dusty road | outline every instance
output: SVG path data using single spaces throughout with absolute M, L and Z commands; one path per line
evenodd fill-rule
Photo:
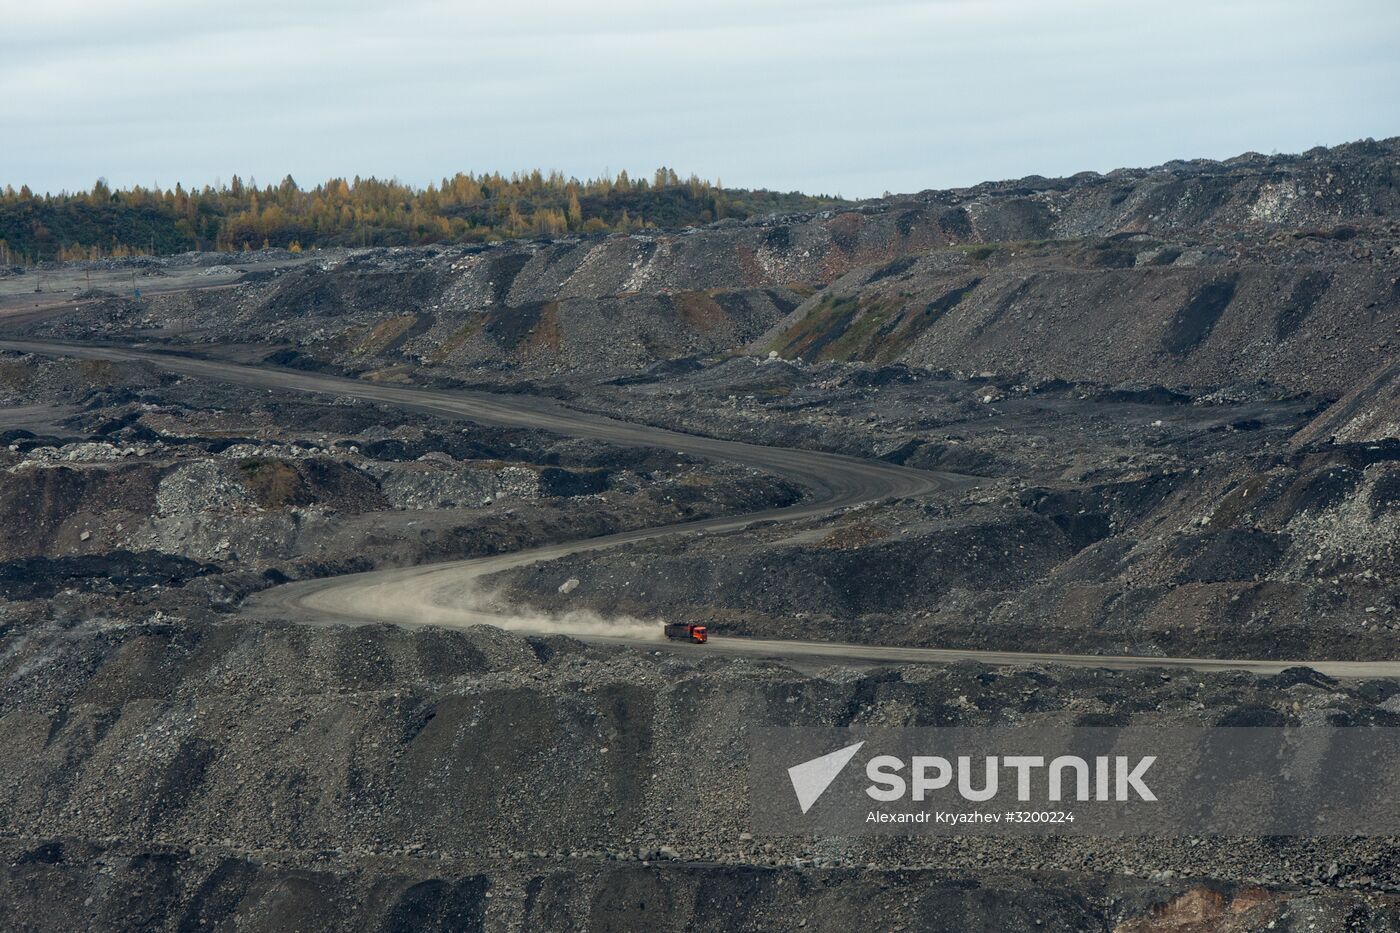
M 974 480 L 821 452 L 770 447 L 684 434 L 581 412 L 544 398 L 487 393 L 404 388 L 318 374 L 208 360 L 134 348 L 92 347 L 35 341 L 0 340 L 0 348 L 59 356 L 144 361 L 181 374 L 267 389 L 350 397 L 487 424 L 522 427 L 621 444 L 657 447 L 706 458 L 725 460 L 768 471 L 806 487 L 811 494 L 796 506 L 631 531 L 609 536 L 555 544 L 516 553 L 291 583 L 260 593 L 245 606 L 250 615 L 283 617 L 310 623 L 429 625 L 456 627 L 483 624 L 536 633 L 560 632 L 594 642 L 792 660 L 873 663 L 944 663 L 966 659 L 997 665 L 1057 664 L 1117 668 L 1170 667 L 1204 670 L 1244 670 L 1266 674 L 1302 664 L 1337 678 L 1400 677 L 1400 661 L 1257 660 L 1110 656 L 893 647 L 716 637 L 706 647 L 666 644 L 656 621 L 606 620 L 582 613 L 563 618 L 537 616 L 499 603 L 491 594 L 488 579 L 493 573 L 567 555 L 672 535 L 728 532 L 762 521 L 790 521 L 889 497 L 919 496 L 966 487 Z
M 12 324 L 74 309 L 92 301 L 81 296 L 91 291 L 131 298 L 138 292 L 144 296 L 230 287 L 239 283 L 247 273 L 260 270 L 283 269 L 316 261 L 308 255 L 269 259 L 249 255 L 227 255 L 220 261 L 167 261 L 147 266 L 136 264 L 93 268 L 80 263 L 51 268 L 32 268 L 19 275 L 0 276 L 0 323 Z
M 947 663 L 969 660 L 995 665 L 1024 666 L 1050 664 L 1121 669 L 1160 667 L 1203 671 L 1242 670 L 1265 675 L 1304 665 L 1333 677 L 1350 679 L 1400 676 L 1400 662 L 1386 661 L 1269 660 L 1138 657 L 873 646 L 825 642 L 712 637 L 704 647 L 665 641 L 656 621 L 599 619 L 586 612 L 563 618 L 529 614 L 500 603 L 492 595 L 487 577 L 498 572 L 583 551 L 600 549 L 659 536 L 704 530 L 725 531 L 752 522 L 755 515 L 642 530 L 486 558 L 450 562 L 292 583 L 259 593 L 245 607 L 259 617 L 303 619 L 328 624 L 353 624 L 379 620 L 409 627 L 423 625 L 454 627 L 488 624 L 532 634 L 565 633 L 586 641 L 689 652 L 828 663 L 856 662 L 863 664 Z
M 203 256 L 193 260 L 158 261 L 134 260 L 132 264 L 93 268 L 80 262 L 53 268 L 30 268 L 20 275 L 0 275 L 0 327 L 13 327 L 67 314 L 105 300 L 100 295 L 130 298 L 198 291 L 212 291 L 239 287 L 250 273 L 283 270 L 318 261 L 316 255 L 308 254 L 269 258 L 252 253 L 245 255 L 225 254 L 220 261 L 208 261 L 211 257 Z

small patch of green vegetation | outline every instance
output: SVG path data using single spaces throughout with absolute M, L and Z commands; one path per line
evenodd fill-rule
M 417 320 L 416 315 L 406 314 L 387 318 L 372 328 L 369 333 L 355 348 L 353 352 L 359 355 L 376 353 L 383 349 L 408 330 Z
M 1000 244 L 992 243 L 967 245 L 958 247 L 969 259 L 975 262 L 985 262 L 993 256 L 1002 248 Z
M 854 360 L 886 363 L 897 359 L 939 318 L 956 306 L 983 281 L 978 277 L 941 295 L 925 307 L 911 305 L 916 296 L 904 290 L 894 294 L 835 297 L 829 294 L 822 297 L 811 311 L 791 328 L 764 348 L 764 352 L 775 351 L 787 359 L 798 357 L 807 361 Z
M 827 360 L 869 359 L 878 352 L 879 336 L 892 324 L 895 317 L 904 307 L 903 303 L 894 298 L 878 298 L 868 302 L 861 302 L 858 315 L 838 338 L 830 342 L 821 353 L 820 358 Z
M 850 324 L 859 310 L 859 300 L 853 296 L 837 297 L 827 294 L 822 297 L 815 308 L 793 327 L 770 344 L 765 351 L 776 351 L 785 358 L 799 357 L 810 361 L 820 358 L 821 349 L 840 336 Z
M 383 383 L 412 384 L 411 369 L 406 364 L 394 364 L 389 366 L 366 372 L 361 376 L 366 380 L 374 382 Z
M 483 322 L 483 316 L 475 315 L 464 324 L 452 333 L 442 344 L 434 354 L 433 358 L 435 362 L 440 362 L 462 347 L 467 341 L 481 329 Z
M 29 365 L 17 362 L 7 362 L 0 365 L 0 384 L 12 389 L 22 389 L 28 387 L 34 378 Z

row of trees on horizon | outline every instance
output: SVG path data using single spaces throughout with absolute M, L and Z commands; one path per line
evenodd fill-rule
M 235 176 L 227 183 L 195 189 L 133 186 L 116 190 L 101 179 L 87 192 L 43 194 L 7 185 L 0 193 L 0 265 L 178 253 L 193 250 L 235 251 L 274 247 L 297 250 L 336 246 L 383 246 L 485 242 L 516 238 L 633 231 L 657 227 L 682 227 L 773 212 L 822 209 L 844 203 L 841 198 L 731 188 L 661 167 L 648 179 L 627 174 L 584 180 L 539 170 L 509 175 L 461 173 L 424 188 L 377 178 L 332 179 L 305 190 L 289 175 L 277 185 L 260 186 Z

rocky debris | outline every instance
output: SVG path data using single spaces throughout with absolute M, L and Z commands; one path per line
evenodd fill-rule
M 7 898 L 55 881 L 48 871 L 81 872 L 122 864 L 109 839 L 130 853 L 171 853 L 157 862 L 173 867 L 197 852 L 361 879 L 418 869 L 482 875 L 503 908 L 519 870 L 604 875 L 580 892 L 584 902 L 618 894 L 616 869 L 711 873 L 710 904 L 739 879 L 786 878 L 801 888 L 821 878 L 838 898 L 862 877 L 909 900 L 912 871 L 983 879 L 1047 876 L 1018 894 L 1007 890 L 981 908 L 1046 920 L 1071 910 L 1066 927 L 1186 915 L 1196 878 L 1211 877 L 1220 892 L 1268 885 L 1276 909 L 1319 896 L 1383 912 L 1400 881 L 1391 840 L 972 838 L 746 838 L 744 738 L 748 729 L 789 721 L 795 708 L 812 725 L 1069 725 L 1079 722 L 1210 724 L 1234 710 L 1269 710 L 1289 722 L 1321 714 L 1331 721 L 1395 723 L 1381 707 L 1398 692 L 1394 682 L 1340 684 L 1302 672 L 1269 680 L 1233 673 L 990 669 L 980 665 L 801 674 L 771 663 L 591 648 L 565 638 L 529 639 L 485 627 L 468 631 L 323 628 L 222 621 L 196 627 L 166 615 L 116 627 L 33 619 L 5 629 L 0 733 L 18 768 L 0 786 L 11 841 Z M 188 909 L 212 909 L 219 901 L 174 878 L 163 889 Z M 1041 904 L 1031 890 L 1054 890 L 1056 901 Z M 1242 909 L 1253 896 L 1225 894 Z
M 912 367 L 825 363 L 777 370 L 738 357 L 654 382 L 602 387 L 592 397 L 608 411 L 673 428 L 763 443 L 817 447 L 914 466 L 978 474 L 990 479 L 962 500 L 881 505 L 801 530 L 697 541 L 679 549 L 661 542 L 633 548 L 626 561 L 582 555 L 510 579 L 516 599 L 541 608 L 562 607 L 556 588 L 564 575 L 582 581 L 568 601 L 637 614 L 644 605 L 724 631 L 768 637 L 807 637 L 814 628 L 834 639 L 921 646 L 1100 651 L 1114 653 L 1364 657 L 1386 655 L 1396 620 L 1385 588 L 1396 579 L 1393 473 L 1397 452 L 1387 443 L 1297 445 L 1294 436 L 1325 403 L 1255 385 L 1211 389 L 1022 379 L 986 372 L 964 376 Z M 999 401 L 979 402 L 992 389 Z
M 494 383 L 520 378 L 625 377 L 678 358 L 721 356 L 740 346 L 787 356 L 988 368 L 1078 380 L 1145 379 L 1220 383 L 1272 375 L 1284 384 L 1333 393 L 1386 360 L 1397 336 L 1382 309 L 1393 308 L 1397 261 L 1394 183 L 1396 140 L 1362 142 L 1296 156 L 1188 163 L 1063 179 L 1031 178 L 868 203 L 849 210 L 721 223 L 694 230 L 469 247 L 331 251 L 315 260 L 242 276 L 238 288 L 95 304 L 33 325 L 37 331 L 61 336 L 157 338 L 206 348 L 223 344 L 262 345 L 264 359 L 304 368 L 326 368 L 391 380 L 463 377 Z
M 15 429 L 0 444 L 0 499 L 14 520 L 0 528 L 0 559 L 154 551 L 220 567 L 231 573 L 273 571 L 288 577 L 486 554 L 548 540 L 558 534 L 585 536 L 793 500 L 797 491 L 757 474 L 647 449 L 619 449 L 527 431 L 474 427 L 336 399 L 309 401 L 188 380 L 168 385 L 156 380 L 139 399 L 124 391 L 93 393 L 80 412 L 63 420 L 64 439 Z M 40 373 L 64 372 L 62 363 L 28 357 Z M 231 607 L 230 593 L 210 594 L 224 610 Z M 121 442 L 130 435 L 145 438 L 139 445 Z M 184 593 L 165 597 L 186 604 Z M 249 591 L 241 582 L 229 592 Z
M 300 460 L 326 456 L 332 452 L 323 448 L 298 444 L 236 442 L 220 448 L 216 453 L 222 459 L 239 461 L 256 460 Z
M 0 404 L 43 402 L 53 404 L 89 404 L 103 397 L 138 398 L 141 392 L 176 381 L 172 377 L 142 363 L 72 360 L 57 360 L 0 350 Z
M 123 446 L 100 442 L 81 442 L 64 445 L 60 447 L 46 446 L 33 448 L 27 451 L 25 459 L 12 469 L 22 469 L 49 463 L 94 463 L 115 461 L 130 457 L 142 457 L 152 452 L 152 448 Z
M 378 478 L 380 488 L 392 508 L 403 509 L 479 508 L 501 499 L 529 500 L 539 498 L 543 493 L 539 472 L 526 467 L 487 462 L 467 464 L 458 463 L 449 456 L 438 458 L 426 456 L 411 464 L 372 463 L 366 466 L 367 471 Z
M 1384 651 L 1400 620 L 1387 592 L 1396 575 L 1393 458 L 1385 444 L 1300 443 L 1327 402 L 1258 384 L 1189 387 L 1120 380 L 1110 384 L 912 366 L 769 361 L 739 355 L 576 388 L 573 403 L 677 429 L 769 444 L 817 447 L 919 467 L 982 475 L 992 481 L 961 501 L 886 505 L 800 530 L 634 547 L 626 562 L 583 555 L 505 580 L 518 600 L 543 609 L 589 609 L 702 620 L 723 632 L 792 638 L 818 627 L 833 639 L 945 647 L 1055 648 L 1116 653 L 1363 657 Z M 363 405 L 245 396 L 182 379 L 177 392 L 153 382 L 139 402 L 124 394 L 96 396 L 68 430 L 95 432 L 87 439 L 12 438 L 0 489 L 33 524 L 14 527 L 11 556 L 156 550 L 202 562 L 303 576 L 353 562 L 362 567 L 480 554 L 545 539 L 565 502 L 580 536 L 708 512 L 717 496 L 738 509 L 767 481 L 736 476 L 655 451 L 608 451 L 494 429 L 460 430 Z M 134 445 L 111 439 L 143 430 L 156 438 Z M 765 502 L 792 501 L 773 489 Z M 49 372 L 63 365 L 30 359 Z
M 194 577 L 220 572 L 217 567 L 182 557 L 151 551 L 137 553 L 121 550 L 114 550 L 103 554 L 55 558 L 32 557 L 0 562 L 0 598 L 11 600 L 48 599 L 65 588 L 80 587 L 98 593 L 125 592 L 138 589 L 182 586 Z
M 1018 373 L 1024 377 L 1109 382 L 1125 377 L 1161 384 L 1222 384 L 1264 379 L 1289 390 L 1338 395 L 1392 360 L 1400 343 L 1394 319 L 1400 271 L 1399 229 L 1389 220 L 1362 227 L 1357 240 L 1312 242 L 1263 235 L 1234 237 L 1217 252 L 1195 264 L 1150 262 L 1087 266 L 1082 241 L 1015 243 L 939 251 L 911 259 L 896 277 L 871 277 L 867 269 L 854 269 L 802 303 L 793 313 L 748 346 L 758 356 L 776 352 L 789 359 L 892 362 L 962 371 L 984 369 Z M 1091 258 L 1160 241 L 1154 236 L 1136 234 L 1104 240 L 1086 251 Z M 992 386 L 977 398 L 1000 393 Z
M 1052 870 L 1029 875 L 918 870 L 887 872 L 858 868 L 809 869 L 554 859 L 517 851 L 484 858 L 414 850 L 391 854 L 328 851 L 303 867 L 266 852 L 250 852 L 219 846 L 164 846 L 150 854 L 128 844 L 17 839 L 1 847 L 0 897 L 24 914 L 42 913 L 56 929 L 131 929 L 137 892 L 142 915 L 178 917 L 209 928 L 234 923 L 245 929 L 316 928 L 485 930 L 517 924 L 526 929 L 753 931 L 785 928 L 835 933 L 858 928 L 877 915 L 887 930 L 980 929 L 1014 932 L 1102 930 L 1129 933 L 1167 931 L 1302 929 L 1331 933 L 1358 928 L 1387 929 L 1396 916 L 1393 899 L 1354 892 L 1262 889 L 1130 878 L 1080 880 Z
M 1070 487 L 986 484 L 961 504 L 876 506 L 800 526 L 678 544 L 661 541 L 630 547 L 624 557 L 581 554 L 511 572 L 505 580 L 516 601 L 545 610 L 584 603 L 605 612 L 645 613 L 705 623 L 715 632 L 798 639 L 819 631 L 832 640 L 920 646 L 1125 653 L 1187 655 L 1362 658 L 1384 656 L 1400 627 L 1400 608 L 1390 594 L 1398 570 L 1394 460 L 1382 460 L 1358 470 L 1301 462 L 1262 473 L 1227 468 L 1206 472 L 1181 468 Z M 580 580 L 565 601 L 557 590 L 561 577 Z
M 1395 928 L 1400 866 L 1390 839 L 755 838 L 745 814 L 747 730 L 764 725 L 1400 724 L 1400 684 L 1384 680 L 1341 683 L 1299 666 L 1275 675 L 1007 667 L 803 668 L 691 652 L 590 646 L 561 635 L 526 638 L 491 628 L 304 627 L 239 617 L 239 600 L 284 581 L 504 551 L 797 502 L 803 491 L 769 476 L 651 448 L 620 448 L 526 430 L 484 427 L 363 401 L 262 392 L 172 375 L 148 365 L 0 355 L 0 735 L 11 765 L 0 777 L 0 910 L 52 929 L 194 927 L 853 929 L 877 917 L 892 929 L 1098 930 Z M 235 288 L 93 301 L 21 326 L 65 338 L 144 340 L 228 358 L 394 383 L 531 393 L 637 422 L 747 442 L 818 449 L 978 477 L 952 492 L 720 534 L 668 538 L 524 567 L 492 582 L 512 601 L 544 609 L 703 622 L 718 634 L 1162 656 L 1391 657 L 1400 630 L 1394 314 L 1400 257 L 1394 139 L 1308 153 L 1000 183 L 694 230 L 470 247 L 151 260 L 164 282 L 240 280 Z
M 1321 414 L 1310 424 L 1296 435 L 1294 442 L 1298 445 L 1321 442 L 1350 443 L 1400 441 L 1400 358 L 1382 367 L 1370 378 L 1364 380 Z M 1400 350 L 1400 342 L 1386 344 L 1385 348 L 1393 351 L 1390 355 L 1395 357 Z
M 255 507 L 253 499 L 246 486 L 238 481 L 220 464 L 205 459 L 182 465 L 165 475 L 158 484 L 155 498 L 156 516 L 175 516 L 207 511 L 220 511 L 251 510 Z

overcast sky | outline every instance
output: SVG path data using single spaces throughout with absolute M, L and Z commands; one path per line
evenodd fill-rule
M 0 185 L 27 183 L 38 190 L 87 189 L 99 175 L 116 184 L 205 184 L 239 174 L 267 184 L 289 173 L 305 186 L 333 176 L 380 175 L 422 184 L 462 170 L 557 169 L 580 176 L 668 165 L 737 186 L 868 196 L 1026 175 L 1156 164 L 1175 157 L 1228 157 L 1247 150 L 1287 152 L 1400 131 L 1400 0 L 703 0 L 512 0 L 491 2 L 311 0 L 121 0 L 0 0 Z

